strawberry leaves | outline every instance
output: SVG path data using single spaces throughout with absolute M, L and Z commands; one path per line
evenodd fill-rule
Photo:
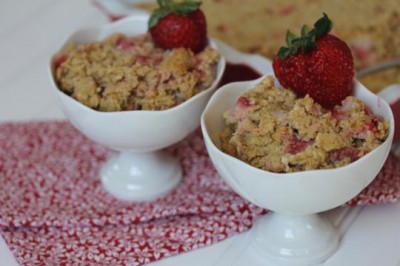
M 310 30 L 305 24 L 302 28 L 300 37 L 298 37 L 290 31 L 288 29 L 286 36 L 286 41 L 287 47 L 281 47 L 278 53 L 278 57 L 281 61 L 286 58 L 290 55 L 295 55 L 299 50 L 304 53 L 308 52 L 310 50 L 317 48 L 316 41 L 322 37 L 328 34 L 332 28 L 332 22 L 324 12 L 322 17 L 316 21 L 312 30 Z
M 163 18 L 169 14 L 184 15 L 188 14 L 200 8 L 201 2 L 196 1 L 188 0 L 178 3 L 176 3 L 172 0 L 157 0 L 157 2 L 159 6 L 159 8 L 155 9 L 152 14 L 148 22 L 148 28 L 150 29 L 156 25 L 157 25 L 158 21 Z
M 329 33 L 332 28 L 333 25 L 331 21 L 325 13 L 323 13 L 323 17 L 318 20 L 314 25 L 314 29 L 312 33 L 315 37 L 315 40 L 317 40 L 322 37 Z

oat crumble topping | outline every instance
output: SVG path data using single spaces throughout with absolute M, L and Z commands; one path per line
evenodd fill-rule
M 220 57 L 219 53 L 211 47 L 206 47 L 201 53 L 193 54 L 190 50 L 182 48 L 170 50 L 165 50 L 155 47 L 150 34 L 129 37 L 119 33 L 108 37 L 104 41 L 82 44 L 72 44 L 58 54 L 54 62 L 56 82 L 61 90 L 85 105 L 98 111 L 149 110 L 164 110 L 175 106 L 187 100 L 211 85 L 216 75 L 216 66 Z
M 291 90 L 275 88 L 273 77 L 267 77 L 252 89 L 242 93 L 233 108 L 224 113 L 226 127 L 221 136 L 221 147 L 223 151 L 258 168 L 273 172 L 286 173 L 306 170 L 335 168 L 349 164 L 376 148 L 387 138 L 389 130 L 389 123 L 373 113 L 362 101 L 352 96 L 347 97 L 340 106 L 336 106 L 330 111 L 323 108 L 307 95 L 303 98 L 297 98 Z

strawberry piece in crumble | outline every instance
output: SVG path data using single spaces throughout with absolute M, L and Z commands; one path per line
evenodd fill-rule
M 128 39 L 126 36 L 121 34 L 120 36 L 119 34 L 115 42 L 115 44 L 116 48 L 124 51 L 128 51 L 130 49 L 134 47 L 134 43 L 132 39 Z
M 236 103 L 236 105 L 237 105 L 241 108 L 245 108 L 250 106 L 250 102 L 249 102 L 248 98 L 242 96 L 240 97 L 239 97 Z
M 286 153 L 288 153 L 293 155 L 304 151 L 311 143 L 310 141 L 301 140 L 296 138 L 291 138 L 291 139 L 288 143 L 284 151 Z
M 65 62 L 67 59 L 68 58 L 67 55 L 63 54 L 62 54 L 58 56 L 54 59 L 53 63 L 54 67 L 54 70 L 57 70 L 63 62 Z
M 347 161 L 347 163 L 352 162 L 360 158 L 360 152 L 359 150 L 355 148 L 350 147 L 348 148 L 344 148 L 332 151 L 329 155 L 330 156 L 329 159 L 330 160 L 333 162 L 340 162 Z

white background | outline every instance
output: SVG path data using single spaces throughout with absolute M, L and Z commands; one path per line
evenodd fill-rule
M 81 27 L 97 26 L 108 23 L 108 19 L 88 1 L 78 0 L 0 0 L 0 122 L 11 121 L 24 121 L 50 119 L 63 119 L 64 117 L 57 105 L 55 98 L 50 89 L 47 66 L 51 56 L 65 37 L 73 31 Z M 337 226 L 342 236 L 339 249 L 334 255 L 323 264 L 327 266 L 400 266 L 400 203 L 389 205 L 338 209 L 325 213 Z M 156 262 L 154 265 L 274 265 L 260 257 L 248 246 L 250 231 L 228 239 L 217 244 Z M 4 242 L 0 237 L 0 265 L 18 265 Z

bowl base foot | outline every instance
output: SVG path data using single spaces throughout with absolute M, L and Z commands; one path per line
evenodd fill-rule
M 265 216 L 260 218 L 253 229 L 252 236 L 252 245 L 260 256 L 279 265 L 294 265 L 298 266 L 313 265 L 323 262 L 328 258 L 337 250 L 339 239 L 337 231 L 331 223 L 316 214 L 300 215 L 288 215 L 271 212 Z
M 137 153 L 129 152 L 122 152 L 107 160 L 101 169 L 100 175 L 103 186 L 110 194 L 119 199 L 127 201 L 139 202 L 146 201 L 152 201 L 169 193 L 180 183 L 182 176 L 182 170 L 180 165 L 178 159 L 168 154 L 158 151 L 152 152 Z

